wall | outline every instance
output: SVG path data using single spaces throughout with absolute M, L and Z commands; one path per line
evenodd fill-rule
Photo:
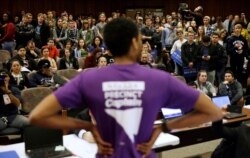
M 55 10 L 59 13 L 65 10 L 75 15 L 79 15 L 82 14 L 87 15 L 91 14 L 94 15 L 98 15 L 98 12 L 104 11 L 109 15 L 112 11 L 119 10 L 122 12 L 129 8 L 163 8 L 165 11 L 165 13 L 169 13 L 172 11 L 177 10 L 179 3 L 184 2 L 189 4 L 191 10 L 193 10 L 196 6 L 201 5 L 204 7 L 204 14 L 209 15 L 215 15 L 213 16 L 221 15 L 224 17 L 230 13 L 235 14 L 239 14 L 242 12 L 248 13 L 248 6 L 250 6 L 250 0 L 239 0 L 235 1 L 221 0 L 5 0 L 1 0 L 1 7 L 0 14 L 7 10 L 11 11 L 14 15 L 20 13 L 21 10 L 29 11 L 35 14 L 49 10 Z

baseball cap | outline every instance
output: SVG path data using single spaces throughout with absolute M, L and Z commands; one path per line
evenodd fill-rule
M 37 65 L 38 67 L 38 69 L 45 68 L 49 68 L 51 66 L 49 60 L 45 59 L 43 59 L 39 61 Z

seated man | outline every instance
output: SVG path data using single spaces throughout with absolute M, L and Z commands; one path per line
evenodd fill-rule
M 243 106 L 244 104 L 243 95 L 243 91 L 241 83 L 234 79 L 234 75 L 233 72 L 228 70 L 228 71 L 225 72 L 224 78 L 224 82 L 220 83 L 218 91 L 219 95 L 224 96 L 222 95 L 226 95 L 229 96 L 231 104 L 232 105 L 239 105 Z
M 0 132 L 6 128 L 9 127 L 21 128 L 28 125 L 29 123 L 28 119 L 25 117 L 21 115 L 18 115 L 18 108 L 20 104 L 20 102 L 18 98 L 14 96 L 12 92 L 9 88 L 9 76 L 3 71 L 1 71 L 0 74 Z
M 52 73 L 50 68 L 50 64 L 49 60 L 45 59 L 43 59 L 39 61 L 37 65 L 38 69 L 38 71 L 29 78 L 31 88 L 32 87 L 39 87 L 37 86 L 43 87 L 47 87 L 52 85 Z

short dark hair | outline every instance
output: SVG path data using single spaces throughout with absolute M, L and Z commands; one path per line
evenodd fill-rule
M 107 47 L 110 51 L 113 56 L 122 56 L 127 54 L 130 48 L 132 41 L 133 38 L 137 38 L 139 33 L 138 29 L 135 23 L 132 21 L 125 18 L 116 18 L 107 24 L 104 29 L 104 40 Z
M 202 39 L 202 42 L 207 43 L 211 41 L 209 40 L 211 40 L 209 36 L 205 35 Z
M 227 70 L 225 73 L 225 74 L 228 73 L 232 75 L 232 77 L 234 77 L 234 73 L 230 70 Z

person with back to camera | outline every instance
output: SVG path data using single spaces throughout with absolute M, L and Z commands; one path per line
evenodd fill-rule
M 186 85 L 165 72 L 146 68 L 137 64 L 140 54 L 142 46 L 141 35 L 138 30 L 135 23 L 130 20 L 123 18 L 117 18 L 108 23 L 105 27 L 104 32 L 104 40 L 108 48 L 114 57 L 115 63 L 103 68 L 96 68 L 82 73 L 52 94 L 45 98 L 32 112 L 29 118 L 31 123 L 48 128 L 77 129 L 84 129 L 92 132 L 98 147 L 97 157 L 135 158 L 144 157 L 155 158 L 156 156 L 152 150 L 153 145 L 160 132 L 191 126 L 195 126 L 205 122 L 218 120 L 222 118 L 222 112 L 204 95 Z M 83 121 L 71 118 L 64 118 L 57 113 L 63 108 L 74 108 L 88 106 L 96 121 L 96 125 Z M 185 113 L 190 112 L 188 115 L 172 120 L 160 126 L 154 127 L 154 122 L 159 111 L 162 107 L 179 108 Z M 90 92 L 89 88 L 93 89 Z

